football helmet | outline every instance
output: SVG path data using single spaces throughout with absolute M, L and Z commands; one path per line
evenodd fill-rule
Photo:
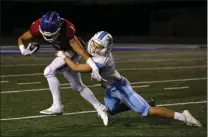
M 88 43 L 88 49 L 87 49 L 89 54 L 91 54 L 92 56 L 101 55 L 105 55 L 103 54 L 107 53 L 107 51 L 111 50 L 113 42 L 113 38 L 111 34 L 105 31 L 100 31 L 98 32 L 92 37 Z M 94 47 L 94 42 L 103 47 L 103 49 L 101 50 L 96 50 L 95 45 Z
M 39 29 L 44 39 L 49 42 L 52 42 L 56 40 L 60 34 L 61 26 L 62 22 L 62 18 L 60 18 L 59 14 L 57 12 L 53 11 L 50 11 L 46 13 L 42 16 L 41 21 L 39 27 Z

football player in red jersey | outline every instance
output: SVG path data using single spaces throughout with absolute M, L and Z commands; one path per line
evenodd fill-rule
M 82 56 L 86 62 L 86 63 L 90 65 L 93 71 L 91 76 L 95 79 L 99 81 L 102 79 L 99 74 L 99 70 L 85 49 L 84 44 L 75 34 L 76 30 L 75 26 L 68 20 L 60 17 L 58 13 L 54 11 L 45 13 L 41 18 L 40 18 L 33 22 L 28 31 L 21 35 L 18 39 L 18 45 L 22 55 L 29 55 L 33 53 L 33 51 L 30 51 L 28 47 L 25 50 L 24 42 L 30 41 L 34 38 L 42 38 L 46 40 L 50 44 L 58 51 L 64 51 L 67 56 L 71 58 L 74 62 L 78 62 Z M 48 82 L 49 87 L 51 91 L 53 99 L 53 103 L 51 107 L 47 109 L 39 112 L 42 114 L 50 115 L 57 114 L 63 114 L 63 106 L 61 101 L 60 90 L 60 84 L 57 78 L 57 73 L 61 73 L 70 83 L 71 88 L 75 91 L 79 93 L 84 99 L 91 103 L 103 120 L 104 124 L 107 125 L 108 121 L 108 117 L 105 111 L 106 107 L 99 102 L 95 97 L 91 90 L 83 84 L 81 78 L 80 73 L 74 71 L 68 68 L 64 60 L 60 57 L 56 57 L 44 70 L 44 75 Z

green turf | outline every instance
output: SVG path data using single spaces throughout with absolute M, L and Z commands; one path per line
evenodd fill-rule
M 196 137 L 201 136 L 206 137 L 207 119 L 207 106 L 205 102 L 201 104 L 192 104 L 172 106 L 166 107 L 180 112 L 185 109 L 189 109 L 194 116 L 204 124 L 202 128 L 189 127 L 180 122 L 171 120 L 151 117 L 152 118 L 144 118 L 131 111 L 119 114 L 110 118 L 110 123 L 108 127 L 104 127 L 100 118 L 98 118 L 96 113 L 79 114 L 54 117 L 44 117 L 40 118 L 5 121 L 1 121 L 1 136 L 73 136 L 159 136 L 170 137 L 181 136 L 185 137 L 190 136 Z M 149 97 L 154 97 L 157 104 L 164 104 L 201 101 L 207 100 L 207 83 L 206 79 L 187 81 L 165 82 L 165 80 L 169 80 L 193 78 L 207 78 L 207 67 L 203 67 L 201 68 L 188 68 L 170 69 L 164 70 L 160 69 L 148 70 L 133 70 L 118 71 L 123 75 L 128 78 L 130 82 L 142 82 L 146 81 L 147 83 L 133 84 L 134 90 L 146 99 Z M 1 94 L 1 119 L 31 116 L 39 115 L 39 111 L 51 106 L 52 100 L 44 75 L 38 75 L 36 76 L 8 77 L 1 77 L 1 81 L 5 80 L 10 82 L 1 84 L 1 92 L 14 91 L 20 91 L 32 89 L 47 89 L 42 91 L 33 91 L 5 94 Z M 206 50 L 186 50 L 182 51 L 153 51 L 121 52 L 114 52 L 115 57 L 117 69 L 130 68 L 147 68 L 170 67 L 193 66 L 206 66 Z M 33 57 L 11 56 L 12 58 L 8 58 L 9 56 L 1 56 L 1 75 L 27 74 L 36 73 L 42 73 L 45 66 L 53 59 L 53 55 L 38 55 Z M 61 92 L 63 104 L 65 105 L 64 110 L 67 113 L 93 110 L 93 107 L 82 98 L 78 93 L 74 92 L 70 89 L 62 89 Z M 100 100 L 103 104 L 104 89 L 97 87 L 90 87 L 99 101 Z M 87 85 L 93 85 L 98 83 L 95 81 L 90 81 L 90 74 L 82 74 L 83 82 Z M 46 65 L 33 66 L 15 66 L 11 67 L 3 65 L 12 65 L 14 64 L 44 64 Z M 170 90 L 163 89 L 170 87 L 183 87 L 187 86 L 190 87 L 186 89 Z M 16 83 L 23 83 L 26 82 L 42 82 L 41 84 L 27 85 L 19 85 Z M 60 83 L 67 83 L 67 81 L 61 76 L 59 75 Z M 160 83 L 148 83 L 150 81 L 163 81 Z M 150 87 L 134 87 L 139 85 L 147 85 Z M 60 87 L 69 87 L 68 85 Z M 129 61 L 126 63 L 121 61 Z

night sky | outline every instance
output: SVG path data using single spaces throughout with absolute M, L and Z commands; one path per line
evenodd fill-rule
M 200 9 L 206 6 L 206 2 L 201 1 L 189 2 L 154 2 L 146 3 L 148 2 L 136 3 L 115 4 L 105 5 L 100 5 L 96 4 L 90 5 L 85 5 L 77 3 L 67 2 L 18 2 L 5 2 L 5 1 L 1 3 L 1 36 L 9 36 L 13 35 L 13 31 L 17 28 L 28 28 L 33 21 L 41 17 L 46 11 L 53 10 L 57 11 L 60 15 L 60 16 L 69 20 L 74 24 L 77 30 L 77 33 L 83 35 L 89 33 L 93 33 L 99 30 L 105 30 L 110 32 L 114 35 L 128 35 L 147 36 L 149 35 L 150 23 L 151 21 L 160 22 L 165 21 L 169 21 L 174 15 L 164 11 L 164 14 L 156 15 L 150 21 L 150 16 L 154 10 L 161 10 L 165 11 L 184 8 L 185 9 Z M 206 18 L 206 7 L 204 9 L 195 14 L 200 14 L 201 18 Z M 200 25 L 200 20 L 198 24 L 194 25 Z

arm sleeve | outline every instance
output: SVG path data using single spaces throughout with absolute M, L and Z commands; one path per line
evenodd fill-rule
M 32 23 L 29 30 L 32 36 L 41 36 L 41 34 L 39 30 L 40 20 L 42 19 L 38 19 Z
M 69 21 L 65 19 L 67 27 L 67 29 L 66 34 L 69 39 L 70 39 L 74 38 L 76 31 L 76 29 L 74 25 Z

